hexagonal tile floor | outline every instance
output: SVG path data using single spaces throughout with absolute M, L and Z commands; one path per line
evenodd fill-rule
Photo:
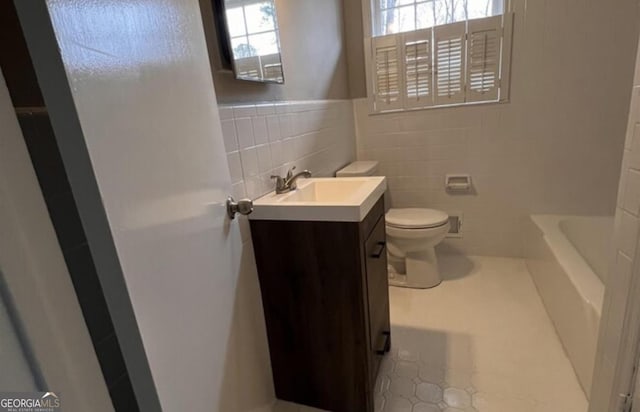
M 466 378 L 469 383 L 466 387 L 456 387 L 455 383 L 461 382 L 459 374 L 451 380 L 442 368 L 417 360 L 403 360 L 398 357 L 398 351 L 394 350 L 384 359 L 376 384 L 376 412 L 384 412 L 388 411 L 399 412 L 479 412 L 473 406 L 472 398 L 478 391 L 471 385 L 471 372 Z
M 425 290 L 390 288 L 392 335 L 392 350 L 383 360 L 376 388 L 376 412 L 586 412 L 587 401 L 534 285 L 523 260 L 503 258 L 450 256 L 440 260 L 444 282 L 436 288 Z

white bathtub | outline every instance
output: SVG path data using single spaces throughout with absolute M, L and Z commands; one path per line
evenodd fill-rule
M 532 215 L 525 232 L 525 250 L 528 267 L 548 313 L 554 324 L 586 395 L 590 392 L 600 319 L 601 315 L 608 268 L 608 255 L 613 229 L 613 217 L 556 215 Z

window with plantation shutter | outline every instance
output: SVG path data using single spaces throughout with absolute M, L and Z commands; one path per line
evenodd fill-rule
M 249 77 L 247 78 L 261 77 L 262 75 L 261 71 L 260 60 L 258 56 L 254 56 L 250 57 L 247 57 L 235 60 L 235 69 L 239 77 Z
M 499 99 L 500 75 L 501 43 L 502 35 L 502 20 L 501 16 L 468 21 L 467 60 L 467 86 L 466 101 L 473 102 Z
M 384 2 L 386 8 L 381 8 L 377 18 L 379 31 L 397 33 L 376 37 L 366 37 L 365 42 L 371 53 L 367 55 L 368 66 L 367 73 L 371 112 L 394 111 L 469 104 L 505 102 L 509 99 L 512 38 L 514 13 L 510 12 L 503 13 L 502 0 L 437 0 L 442 2 L 461 1 L 470 7 L 458 10 L 462 14 L 442 15 L 451 17 L 454 22 L 438 25 L 441 10 L 435 8 L 438 3 L 433 3 L 434 20 L 427 21 L 424 14 L 419 13 L 432 0 L 402 0 L 402 4 L 395 2 L 401 0 L 371 0 Z M 413 26 L 394 26 L 406 21 L 401 18 L 403 9 L 415 10 Z M 411 31 L 410 27 L 418 27 L 426 23 L 434 26 Z M 489 17 L 470 18 L 475 13 Z
M 374 82 L 374 106 L 376 111 L 400 109 L 403 107 L 402 93 L 404 77 L 402 61 L 400 57 L 399 38 L 398 36 L 393 35 L 375 38 L 373 42 L 373 60 L 374 68 L 373 72 Z
M 275 81 L 280 82 L 284 81 L 283 69 L 280 54 L 270 54 L 272 55 L 260 56 L 262 71 L 263 79 L 267 81 Z
M 439 26 L 434 29 L 435 65 L 435 102 L 439 105 L 445 105 L 465 102 L 465 62 L 466 54 L 465 50 L 466 22 L 461 22 L 442 26 Z
M 434 101 L 433 94 L 433 76 L 432 53 L 432 29 L 427 29 L 404 34 L 403 39 L 404 62 L 405 78 L 405 107 L 421 107 L 433 105 Z

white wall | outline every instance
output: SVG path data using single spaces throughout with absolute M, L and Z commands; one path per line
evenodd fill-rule
M 15 304 L 35 359 L 49 390 L 61 393 L 61 401 L 65 410 L 87 410 L 107 412 L 113 409 L 94 349 L 41 192 L 3 77 L 0 72 L 0 268 Z M 33 377 L 8 375 L 3 362 L 1 376 L 12 379 L 11 385 L 3 386 L 4 379 L 0 379 L 0 390 L 33 390 Z M 1 351 L 11 350 L 7 337 L 3 335 Z M 20 357 L 17 353 L 13 358 L 16 363 Z
M 611 262 L 603 309 L 590 408 L 590 412 L 614 411 L 618 393 L 626 393 L 634 364 L 639 336 L 638 323 L 638 313 L 640 290 L 640 244 L 638 240 L 640 236 L 640 51 L 639 49 L 635 78 L 633 84 L 627 130 L 617 204 Z
M 393 207 L 413 206 L 438 208 L 451 212 L 464 212 L 464 239 L 446 240 L 443 251 L 459 250 L 468 254 L 522 256 L 521 223 L 526 215 L 535 213 L 613 215 L 620 166 L 638 25 L 637 1 L 623 0 L 615 3 L 578 0 L 569 2 L 550 0 L 529 2 L 514 0 L 515 22 L 514 31 L 511 102 L 507 104 L 424 110 L 405 113 L 368 116 L 365 99 L 355 100 L 356 123 L 358 134 L 358 159 L 378 159 L 388 179 Z M 469 173 L 473 176 L 476 192 L 469 196 L 445 194 L 443 177 L 447 173 Z
M 3 366 L 3 371 L 0 375 L 0 391 L 32 391 L 37 390 L 36 379 L 27 359 L 25 351 L 20 342 L 16 323 L 17 319 L 13 318 L 9 309 L 10 300 L 5 298 L 5 293 L 10 295 L 10 291 L 5 289 L 3 269 L 12 264 L 6 261 L 9 257 L 4 255 L 0 263 L 0 362 Z M 22 152 L 20 160 L 26 161 L 30 160 L 26 156 L 26 146 L 21 142 L 22 138 L 11 100 L 10 101 L 2 73 L 0 73 L 0 118 L 4 120 L 0 124 L 0 132 L 3 137 L 0 141 L 0 151 L 4 151 L 7 146 L 14 146 L 18 145 Z M 2 184 L 0 188 L 0 222 L 5 222 L 14 216 L 15 211 L 7 209 L 6 203 L 10 195 Z M 38 188 L 33 170 L 28 170 L 29 163 L 25 165 L 31 179 L 32 188 Z M 3 238 L 0 243 L 6 242 L 9 238 L 15 236 L 15 232 L 10 234 L 5 231 L 0 231 Z M 3 174 L 10 172 L 7 170 L 3 170 Z M 0 229 L 3 229 L 2 223 Z
M 3 392 L 16 391 L 35 391 L 39 388 L 37 388 L 35 376 L 28 361 L 25 349 L 20 340 L 16 326 L 16 320 L 9 311 L 8 300 L 5 300 L 3 295 L 0 295 L 0 349 L 0 364 L 4 365 L 0 376 L 0 387 Z M 0 269 L 0 277 L 3 276 Z

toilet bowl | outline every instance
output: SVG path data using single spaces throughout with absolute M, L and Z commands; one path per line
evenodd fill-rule
M 386 214 L 386 225 L 388 260 L 389 284 L 395 286 L 414 288 L 429 288 L 437 286 L 441 281 L 437 257 L 435 251 L 435 246 L 444 240 L 449 230 L 449 216 L 444 212 L 432 209 L 408 208 L 404 209 L 392 208 Z M 369 176 L 376 176 L 378 161 L 356 161 L 336 173 L 336 177 Z
M 441 284 L 441 278 L 435 248 L 446 236 L 449 230 L 449 218 L 447 214 L 441 211 L 430 209 L 406 208 L 408 209 L 390 209 L 386 215 L 386 229 L 389 258 L 389 271 L 390 276 L 389 283 L 395 286 L 415 288 L 430 288 Z

